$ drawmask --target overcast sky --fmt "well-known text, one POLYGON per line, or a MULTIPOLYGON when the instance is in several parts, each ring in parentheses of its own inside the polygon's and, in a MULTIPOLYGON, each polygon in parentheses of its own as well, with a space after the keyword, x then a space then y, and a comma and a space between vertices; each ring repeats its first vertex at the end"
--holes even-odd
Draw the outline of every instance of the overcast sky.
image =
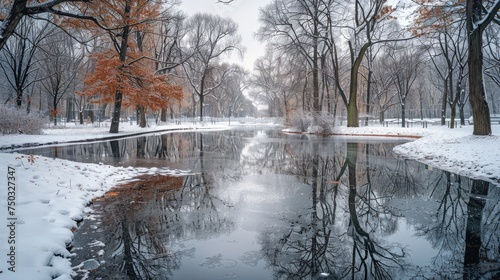
POLYGON ((239 34, 242 36, 243 44, 246 48, 245 56, 243 61, 235 61, 236 63, 244 65, 247 70, 252 70, 255 59, 256 59, 264 54, 264 45, 254 39, 254 34, 257 30, 259 26, 258 19, 258 12, 259 8, 265 6, 271 2, 271 0, 235 0, 233 3, 226 5, 220 3, 216 3, 217 0, 182 0, 182 3, 179 8, 190 16, 198 12, 217 14, 224 17, 229 17, 239 24, 239 34))

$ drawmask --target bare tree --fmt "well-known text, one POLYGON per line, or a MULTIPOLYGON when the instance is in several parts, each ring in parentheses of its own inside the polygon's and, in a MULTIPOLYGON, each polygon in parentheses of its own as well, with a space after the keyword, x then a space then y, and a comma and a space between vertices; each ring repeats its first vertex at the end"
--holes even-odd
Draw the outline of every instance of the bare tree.
MULTIPOLYGON (((488 77, 496 86, 498 88, 500 88, 500 28, 498 25, 494 25, 487 28, 485 34, 486 41, 485 48, 485 70, 484 72, 488 77)), ((489 101, 492 105, 491 110, 494 115, 500 113, 499 109, 500 103, 500 94, 498 94, 498 89, 497 91, 489 90, 489 101), (497 93, 495 96, 495 91, 497 93)))
MULTIPOLYGON (((38 81, 38 60, 37 56, 40 43, 48 34, 48 23, 43 23, 37 22, 29 18, 24 18, 17 27, 16 32, 17 36, 13 38, 5 45, 0 54, 0 67, 7 78, 8 83, 15 93, 15 101, 17 108, 21 107, 28 88, 38 81)), ((12 95, 10 93, 5 103, 12 99, 12 95)), ((29 102, 28 100, 27 112, 29 113, 29 102)))
POLYGON ((216 75, 224 73, 224 68, 232 68, 234 69, 224 81, 221 86, 214 91, 211 96, 215 102, 211 108, 217 108, 217 115, 221 117, 229 117, 229 122, 232 115, 237 114, 244 104, 245 98, 243 92, 247 86, 246 81, 247 73, 239 66, 235 65, 223 64, 220 68, 219 73, 213 73, 216 75))
POLYGON ((466 0, 466 11, 468 42, 468 60, 469 82, 470 91, 469 95, 474 119, 474 124, 473 135, 491 135, 491 124, 489 108, 487 101, 484 87, 483 76, 483 33, 487 26, 492 22, 499 23, 498 12, 500 8, 500 1, 490 1, 474 0, 466 0))
POLYGON ((371 90, 373 94, 373 102, 378 109, 380 123, 383 123, 385 119, 385 112, 394 106, 398 104, 397 99, 397 92, 394 87, 392 75, 392 73, 389 68, 386 67, 384 61, 386 58, 385 54, 374 61, 373 71, 372 78, 373 82, 371 90))
MULTIPOLYGON (((184 49, 181 44, 187 32, 187 29, 185 23, 186 17, 183 13, 175 11, 167 11, 168 15, 168 19, 160 22, 156 27, 156 29, 151 39, 154 51, 154 58, 156 61, 157 74, 168 75, 172 74, 176 76, 182 76, 182 74, 177 72, 183 70, 179 66, 192 56, 194 52, 191 50, 184 49)), ((167 119, 167 108, 162 108, 160 115, 160 120, 165 123, 167 119)))
POLYGON ((357 0, 353 2, 345 2, 345 4, 331 11, 327 23, 329 27, 328 42, 330 46, 333 69, 336 84, 343 101, 347 108, 348 119, 347 126, 352 127, 359 127, 358 99, 359 77, 361 66, 367 52, 373 45, 392 41, 403 40, 398 32, 383 32, 385 24, 391 23, 391 15, 394 10, 393 6, 388 6, 385 0, 357 0), (342 68, 347 66, 349 74, 349 81, 348 85, 344 87, 341 83, 342 68), (342 59, 343 61, 340 44, 346 43, 348 64, 342 63, 342 59), (338 40, 339 37, 343 37, 347 40, 338 40), (338 20, 334 15, 340 15, 338 20))
POLYGON ((421 67, 423 63, 422 57, 424 52, 424 50, 415 46, 408 45, 389 50, 388 55, 388 60, 386 66, 387 68, 391 69, 392 77, 392 81, 397 91, 401 108, 402 127, 406 127, 406 105, 409 95, 413 90, 413 85, 421 71, 421 67))
POLYGON ((269 110, 273 116, 278 116, 288 118, 289 112, 297 108, 299 102, 300 84, 304 83, 305 76, 302 70, 296 71, 302 68, 292 61, 297 56, 281 55, 269 49, 265 56, 257 60, 254 67, 254 74, 251 80, 251 84, 253 88, 253 98, 263 101, 270 106, 269 110))
POLYGON ((68 5, 84 3, 91 3, 91 0, 55 0, 45 1, 23 0, 14 0, 12 1, 2 1, 0 4, 0 49, 2 49, 9 38, 14 32, 18 25, 25 16, 33 16, 48 13, 63 16, 91 20, 96 22, 95 18, 81 14, 73 13, 69 12, 68 5))
POLYGON ((51 106, 50 115, 53 119, 54 125, 57 125, 57 116, 59 112, 59 104, 63 97, 70 93, 74 92, 78 81, 77 77, 80 72, 80 67, 83 61, 84 55, 82 51, 78 50, 69 36, 62 32, 57 32, 46 38, 46 42, 44 46, 42 65, 42 70, 45 76, 41 83, 44 90, 51 97, 51 106))
POLYGON ((242 52, 241 38, 237 33, 237 24, 231 19, 209 14, 195 14, 187 24, 189 31, 187 35, 187 47, 195 49, 194 55, 183 66, 188 80, 199 102, 199 113, 200 121, 203 121, 204 98, 222 85, 222 83, 234 69, 230 68, 224 69, 218 79, 211 75, 211 72, 218 67, 223 56, 229 55, 236 51, 242 52))
POLYGON ((321 54, 326 52, 327 45, 324 41, 325 34, 327 33, 327 25, 325 24, 328 18, 331 7, 335 1, 303 0, 296 1, 284 0, 276 0, 267 6, 260 9, 260 18, 261 26, 258 33, 258 37, 263 41, 273 39, 272 45, 278 49, 295 52, 301 55, 307 63, 307 68, 310 69, 312 77, 312 110, 315 116, 321 111, 320 96, 320 78, 321 54))
POLYGON ((465 81, 467 74, 467 45, 464 22, 462 21, 458 21, 450 23, 445 22, 433 33, 436 35, 430 38, 436 43, 427 48, 436 74, 442 84, 443 98, 441 117, 441 124, 445 126, 446 108, 448 104, 451 109, 451 120, 450 127, 454 129, 454 122, 456 115, 457 105, 461 110, 461 123, 464 124, 464 119, 463 108, 465 104, 465 81))

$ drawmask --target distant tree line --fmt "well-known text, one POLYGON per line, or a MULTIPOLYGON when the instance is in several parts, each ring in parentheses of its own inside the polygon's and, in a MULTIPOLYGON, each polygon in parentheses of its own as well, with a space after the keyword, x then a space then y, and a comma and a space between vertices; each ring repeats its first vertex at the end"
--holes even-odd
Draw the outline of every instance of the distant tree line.
POLYGON ((480 120, 478 124, 474 123, 474 134, 483 135, 492 134, 489 119, 490 113, 498 113, 499 96, 498 91, 499 47, 498 43, 499 1, 413 1, 412 6, 405 6, 401 0, 391 7, 385 0, 328 1, 310 0, 275 0, 260 10, 260 28, 257 36, 268 46, 266 55, 256 62, 253 78, 253 97, 269 104, 270 111, 288 119, 290 113, 305 112, 319 118, 325 114, 334 118, 346 116, 348 126, 356 127, 372 117, 383 121, 387 112, 402 119, 402 126, 408 117, 431 117, 429 110, 437 111, 444 125, 449 110, 452 129, 457 118, 464 125, 468 101, 475 120, 480 120), (412 18, 402 12, 406 9, 413 9, 412 18), (485 43, 478 42, 484 38, 485 43), (483 69, 486 76, 483 80, 483 69))
MULTIPOLYGON (((144 128, 147 124, 147 116, 154 116, 159 121, 166 121, 168 117, 192 116, 202 120, 207 113, 212 116, 236 116, 252 114, 255 103, 267 108, 268 114, 285 118, 299 114, 311 116, 314 123, 344 119, 348 126, 355 127, 375 118, 382 122, 387 116, 400 118, 404 127, 408 118, 440 117, 443 125, 449 115, 452 129, 457 118, 464 125, 468 110, 474 118, 474 135, 491 135, 490 113, 498 113, 500 80, 499 29, 499 1, 414 1, 410 4, 399 0, 390 5, 385 0, 357 0, 353 1, 323 0, 275 0, 260 9, 260 26, 255 36, 267 44, 266 54, 257 60, 252 73, 231 62, 235 55, 244 55, 244 50, 236 22, 230 19, 208 14, 198 14, 188 17, 179 9, 177 0, 102 0, 66 0, 32 1, 11 0, 0 3, 0 64, 1 102, 29 112, 45 110, 55 123, 62 114, 74 119, 69 112, 78 112, 77 120, 82 124, 86 118, 111 118, 110 132, 117 133, 124 112, 136 112, 138 124, 144 128), (413 15, 404 14, 412 9, 413 15)), ((216 1, 222 4, 237 5, 238 1, 216 1)))
POLYGON ((188 17, 178 9, 179 2, 174 0, 151 1, 147 0, 66 1, 54 0, 41 3, 37 1, 2 1, 0 8, 1 29, 0 40, 1 83, 6 86, 0 95, 3 104, 9 104, 30 113, 34 110, 45 111, 56 125, 60 115, 75 118, 83 125, 85 119, 111 118, 110 132, 117 133, 124 111, 136 111, 138 124, 144 128, 147 124, 147 115, 153 116, 159 121, 166 121, 168 117, 196 116, 203 120, 204 109, 209 108, 213 116, 241 116, 253 114, 253 103, 243 95, 246 73, 240 66, 227 62, 227 58, 234 53, 242 53, 241 39, 237 32, 237 24, 230 19, 208 14, 198 14, 188 17), (64 100, 66 111, 70 107, 73 114, 60 111, 64 100))

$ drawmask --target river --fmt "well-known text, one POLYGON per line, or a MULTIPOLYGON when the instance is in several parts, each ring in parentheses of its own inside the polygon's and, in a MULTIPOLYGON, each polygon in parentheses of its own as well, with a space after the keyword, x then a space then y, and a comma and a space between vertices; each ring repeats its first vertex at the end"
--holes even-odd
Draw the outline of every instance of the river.
POLYGON ((394 279, 500 279, 500 188, 491 183, 472 179, 424 165, 415 161, 396 157, 391 152, 393 147, 408 140, 390 138, 322 137, 285 134, 275 129, 255 128, 219 131, 177 132, 136 137, 120 140, 32 149, 21 152, 82 162, 104 163, 117 166, 158 167, 191 171, 187 176, 144 176, 115 188, 104 197, 96 201, 76 232, 71 251, 77 255, 73 260, 76 279, 394 279))

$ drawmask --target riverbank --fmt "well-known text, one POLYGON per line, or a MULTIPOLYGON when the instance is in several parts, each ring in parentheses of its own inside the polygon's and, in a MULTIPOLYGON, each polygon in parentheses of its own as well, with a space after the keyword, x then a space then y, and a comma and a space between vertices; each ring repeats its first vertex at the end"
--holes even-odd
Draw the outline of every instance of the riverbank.
MULTIPOLYGON (((2 231, 0 237, 0 279, 71 279, 72 271, 69 252, 66 248, 71 242, 78 220, 81 220, 91 200, 102 195, 119 182, 125 181, 140 174, 179 174, 168 169, 117 167, 95 164, 84 164, 62 160, 6 153, 0 153, 0 170, 4 174, 0 180, 0 221, 8 231, 2 231)), ((418 136, 423 138, 396 147, 394 151, 398 156, 416 159, 432 166, 471 177, 500 182, 500 152, 498 148, 500 131, 500 126, 494 125, 493 136, 472 136, 472 125, 451 130, 445 127, 433 126, 425 128, 375 127, 347 128, 338 126, 333 132, 340 137, 365 137, 369 135, 400 137, 418 136)), ((52 144, 73 141, 88 141, 110 137, 105 127, 91 127, 75 126, 66 128, 46 129, 43 135, 0 136, 0 146, 22 145, 27 143, 40 144, 52 144)), ((159 133, 163 131, 217 129, 227 129, 231 127, 227 124, 181 125, 167 125, 143 129, 128 124, 122 126, 119 134, 112 136, 129 137, 138 133, 159 133)))

